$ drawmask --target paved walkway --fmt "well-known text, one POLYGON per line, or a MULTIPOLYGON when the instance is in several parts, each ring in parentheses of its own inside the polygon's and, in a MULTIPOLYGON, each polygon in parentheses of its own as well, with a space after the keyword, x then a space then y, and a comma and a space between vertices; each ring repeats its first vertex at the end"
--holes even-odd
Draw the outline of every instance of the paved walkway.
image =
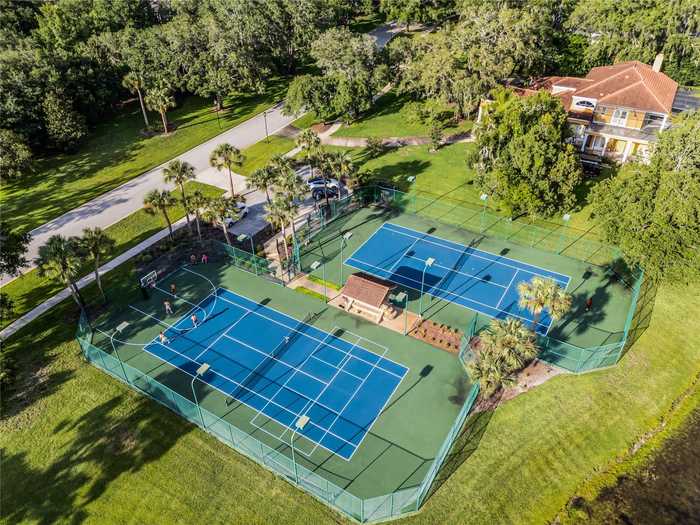
MULTIPOLYGON (((382 144, 388 147, 398 147, 431 144, 431 138, 423 136, 409 136, 407 137, 390 137, 382 138, 382 144)), ((323 144, 348 147, 366 147, 368 138, 364 137, 345 137, 325 136, 322 140, 323 144)), ((442 144, 451 144, 459 142, 473 142, 475 139, 470 133, 458 133, 447 137, 443 139, 442 144)))
MULTIPOLYGON (((4 340, 64 300, 70 297, 70 288, 66 288, 38 306, 2 330, 0 332, 0 340, 4 340)), ((105 274, 167 236, 169 228, 165 228, 156 234, 145 240, 114 258, 100 267, 99 272, 101 276, 105 274)), ((91 272, 76 283, 80 290, 95 280, 94 272, 91 272)), ((173 224, 173 230, 176 231, 186 225, 186 220, 183 218, 173 224)))

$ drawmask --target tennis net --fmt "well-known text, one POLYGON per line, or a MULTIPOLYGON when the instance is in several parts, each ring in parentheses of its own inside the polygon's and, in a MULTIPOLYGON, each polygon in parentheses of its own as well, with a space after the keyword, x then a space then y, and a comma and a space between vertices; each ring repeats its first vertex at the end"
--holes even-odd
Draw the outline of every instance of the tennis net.
MULTIPOLYGON (((235 398, 246 390, 251 390, 253 386, 259 381, 264 379, 270 381, 277 382, 277 378, 268 377, 267 373, 277 360, 277 358, 282 352, 290 347, 302 334, 302 328, 314 320, 317 314, 313 313, 309 313, 292 329, 288 333, 256 367, 252 369, 248 375, 241 381, 240 385, 232 395, 235 398)), ((282 374, 287 373, 286 367, 282 374)))

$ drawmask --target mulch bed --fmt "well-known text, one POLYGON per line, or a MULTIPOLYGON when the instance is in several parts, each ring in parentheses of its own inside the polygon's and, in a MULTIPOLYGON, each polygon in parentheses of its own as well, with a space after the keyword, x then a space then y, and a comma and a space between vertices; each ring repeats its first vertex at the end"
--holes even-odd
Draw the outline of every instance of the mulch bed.
POLYGON ((460 345, 463 335, 463 331, 429 320, 423 320, 411 330, 410 335, 415 338, 425 342, 442 350, 455 354, 459 354, 460 345))

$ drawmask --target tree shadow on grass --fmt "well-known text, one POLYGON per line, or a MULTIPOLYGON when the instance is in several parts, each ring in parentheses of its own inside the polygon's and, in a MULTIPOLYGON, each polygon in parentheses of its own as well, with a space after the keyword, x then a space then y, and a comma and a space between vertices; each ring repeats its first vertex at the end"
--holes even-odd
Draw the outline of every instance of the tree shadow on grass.
POLYGON ((122 412, 126 394, 122 394, 109 399, 83 414, 59 422, 53 430, 54 438, 67 442, 63 450, 51 464, 37 467, 30 465, 25 453, 10 455, 3 459, 3 475, 5 483, 3 514, 12 523, 31 521, 43 524, 60 522, 80 523, 90 517, 86 507, 105 493, 111 483, 123 475, 137 472, 145 465, 158 459, 172 447, 180 437, 191 430, 191 426, 166 416, 162 408, 154 406, 150 399, 142 398, 136 401, 130 413, 124 416, 122 412))
POLYGON ((387 182, 400 188, 406 188, 407 177, 412 176, 416 177, 431 167, 431 162, 423 160, 411 160, 409 161, 403 161, 385 165, 372 170, 372 176, 373 182, 387 182))
POLYGON ((36 321, 16 335, 3 342, 3 351, 8 359, 7 364, 11 380, 3 389, 2 404, 2 419, 8 419, 19 414, 40 400, 50 396, 60 389, 62 384, 74 377, 74 370, 52 370, 53 357, 50 352, 73 338, 73 330, 77 323, 77 313, 69 306, 62 306, 42 318, 47 328, 43 330, 37 330, 36 321))

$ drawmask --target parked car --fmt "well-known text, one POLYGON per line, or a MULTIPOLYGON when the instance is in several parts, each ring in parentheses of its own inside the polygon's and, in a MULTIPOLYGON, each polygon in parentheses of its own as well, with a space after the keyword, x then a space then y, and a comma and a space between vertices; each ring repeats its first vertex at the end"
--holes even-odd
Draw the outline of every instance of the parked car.
POLYGON ((335 198, 339 196, 340 191, 338 187, 329 186, 325 188, 321 186, 312 189, 312 197, 315 201, 319 201, 325 199, 326 197, 331 198, 335 198))
POLYGON ((307 179, 306 182, 312 192, 318 188, 323 188, 325 184, 325 186, 329 188, 335 188, 337 191, 340 187, 340 183, 336 179, 328 178, 324 184, 324 179, 321 177, 312 177, 314 178, 307 179))
POLYGON ((229 217, 225 218, 225 223, 227 228, 231 228, 235 223, 247 216, 248 212, 248 209, 245 203, 241 202, 236 203, 237 215, 234 219, 229 217))

